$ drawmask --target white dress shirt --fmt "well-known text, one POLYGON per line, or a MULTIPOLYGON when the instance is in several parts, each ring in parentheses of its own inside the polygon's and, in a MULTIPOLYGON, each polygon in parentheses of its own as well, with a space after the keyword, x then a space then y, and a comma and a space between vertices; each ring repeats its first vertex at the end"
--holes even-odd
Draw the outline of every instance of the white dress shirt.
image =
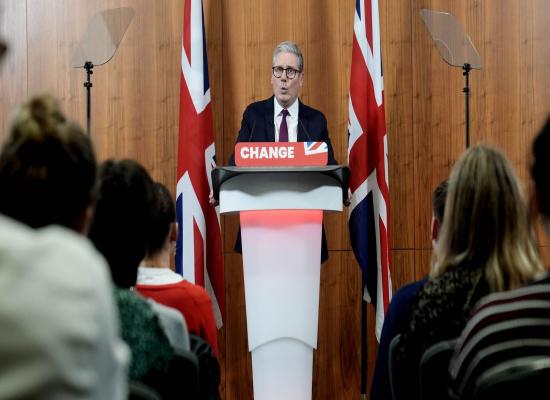
MULTIPOLYGON (((289 113, 286 118, 288 129, 288 136, 289 142, 297 142, 297 134, 299 111, 299 102, 297 98, 294 103, 289 107, 287 109, 289 113)), ((282 112, 284 108, 280 105, 274 96, 274 114, 275 136, 275 141, 278 142, 279 140, 279 135, 280 125, 282 121, 282 112)))
POLYGON ((118 312, 113 296, 113 289, 110 274, 104 259, 86 238, 66 229, 54 226, 35 230, 0 215, 0 286, 2 297, 0 304, 0 399, 19 399, 123 400, 127 399, 127 367, 129 360, 129 350, 119 335, 118 312))

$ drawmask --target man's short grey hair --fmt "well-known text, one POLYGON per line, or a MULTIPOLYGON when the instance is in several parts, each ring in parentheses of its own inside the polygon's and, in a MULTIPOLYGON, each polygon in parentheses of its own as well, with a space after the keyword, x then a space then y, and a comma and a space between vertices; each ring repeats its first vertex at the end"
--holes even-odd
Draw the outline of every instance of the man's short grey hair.
POLYGON ((277 45, 273 52, 273 58, 272 62, 275 67, 275 60, 277 56, 281 53, 290 53, 296 55, 298 59, 298 68, 300 72, 302 72, 304 63, 303 58, 301 51, 298 46, 294 43, 290 41, 283 41, 277 45))

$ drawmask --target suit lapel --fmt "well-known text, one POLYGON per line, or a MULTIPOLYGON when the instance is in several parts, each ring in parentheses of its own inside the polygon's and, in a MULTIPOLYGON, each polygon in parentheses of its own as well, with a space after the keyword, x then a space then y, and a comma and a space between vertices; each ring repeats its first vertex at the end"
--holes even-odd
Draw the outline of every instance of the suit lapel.
POLYGON ((267 142, 275 142, 275 136, 274 113, 274 96, 273 96, 266 100, 265 109, 266 109, 265 114, 265 122, 266 130, 265 134, 266 136, 267 142))
POLYGON ((304 127, 306 128, 309 133, 309 119, 307 113, 307 111, 301 102, 302 101, 299 101, 299 105, 298 118, 299 118, 297 130, 297 141, 300 142, 304 142, 308 141, 308 138, 304 129, 304 127))

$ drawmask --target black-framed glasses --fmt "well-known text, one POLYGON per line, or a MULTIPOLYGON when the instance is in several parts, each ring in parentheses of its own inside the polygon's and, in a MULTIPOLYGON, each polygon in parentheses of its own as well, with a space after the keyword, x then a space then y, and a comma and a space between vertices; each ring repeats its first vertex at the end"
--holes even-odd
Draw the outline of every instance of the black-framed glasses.
POLYGON ((277 78, 281 78, 283 74, 283 72, 286 72, 286 77, 289 79, 293 79, 296 75, 297 73, 302 72, 291 67, 284 68, 279 66, 274 66, 273 68, 272 66, 273 76, 277 78))

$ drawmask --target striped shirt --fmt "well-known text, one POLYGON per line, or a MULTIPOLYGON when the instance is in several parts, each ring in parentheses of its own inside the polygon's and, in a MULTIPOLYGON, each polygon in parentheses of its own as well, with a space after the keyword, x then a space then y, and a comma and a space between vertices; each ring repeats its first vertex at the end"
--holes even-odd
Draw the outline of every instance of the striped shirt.
POLYGON ((477 379, 487 370, 503 362, 533 356, 550 356, 550 275, 546 275, 544 278, 524 287, 509 291, 490 294, 481 301, 472 315, 460 337, 458 344, 449 366, 449 372, 452 383, 451 392, 458 398, 469 398, 473 393, 477 379))

